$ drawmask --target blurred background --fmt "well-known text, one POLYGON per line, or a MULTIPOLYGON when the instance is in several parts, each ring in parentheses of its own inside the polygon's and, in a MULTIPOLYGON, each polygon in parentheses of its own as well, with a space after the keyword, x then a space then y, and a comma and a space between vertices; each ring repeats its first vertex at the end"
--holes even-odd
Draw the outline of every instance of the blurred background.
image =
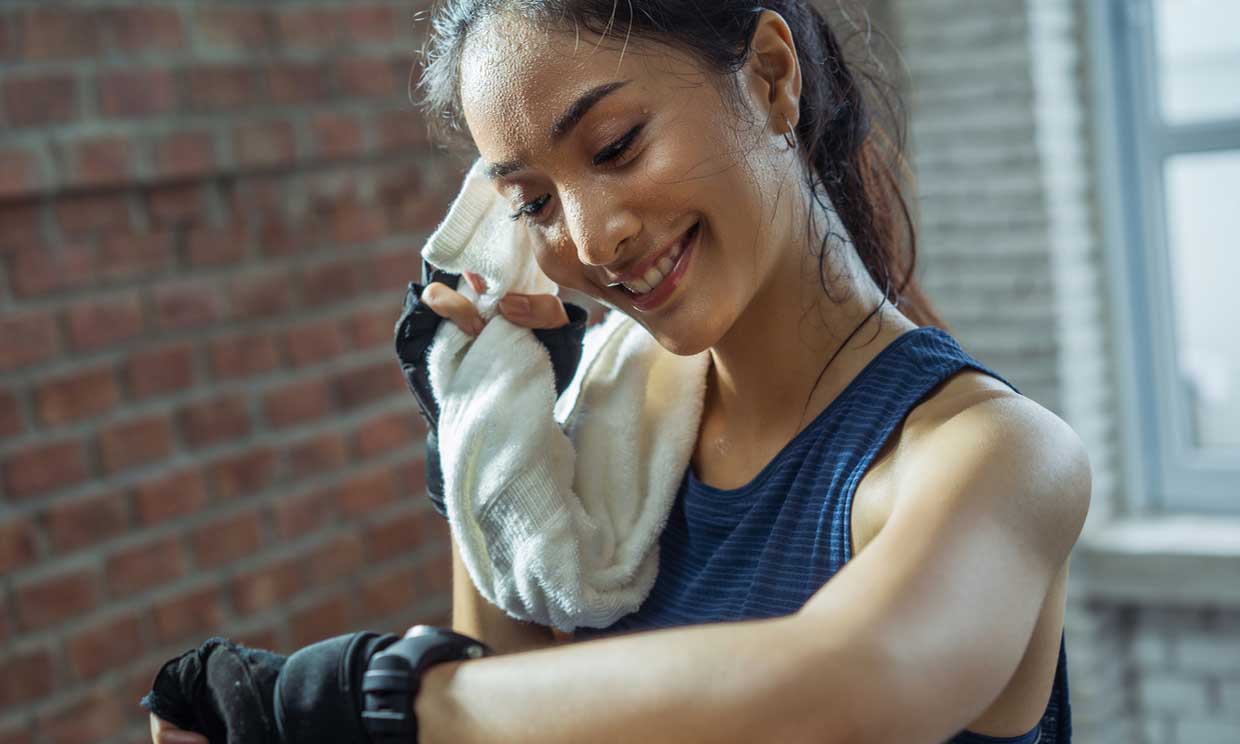
MULTIPOLYGON (((220 2, 216 0, 0 2, 0 743, 149 742, 139 700, 161 662, 215 634, 283 652, 341 632, 449 622, 449 533, 423 497, 422 425, 393 355, 393 329, 407 282, 419 278, 417 252, 458 187, 462 161, 435 150, 408 98, 409 77, 426 30, 424 0, 220 2)), ((1067 637, 1077 742, 1240 742, 1240 295, 1240 32, 1240 3, 1233 0, 871 0, 861 5, 823 2, 854 50, 869 43, 905 102, 919 226, 919 278, 964 347, 1079 431, 1089 448, 1095 478, 1091 515, 1073 559, 1067 637)))

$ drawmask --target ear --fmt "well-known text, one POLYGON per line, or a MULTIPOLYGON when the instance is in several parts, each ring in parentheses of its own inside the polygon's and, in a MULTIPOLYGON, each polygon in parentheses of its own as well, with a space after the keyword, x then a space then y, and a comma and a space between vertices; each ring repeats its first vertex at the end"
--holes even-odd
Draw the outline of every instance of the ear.
POLYGON ((768 125, 774 134, 782 135, 795 128, 799 119, 799 101, 801 93, 801 72, 792 33, 784 18, 775 11, 765 10, 761 14, 750 45, 750 52, 744 67, 750 89, 761 112, 766 114, 768 125))

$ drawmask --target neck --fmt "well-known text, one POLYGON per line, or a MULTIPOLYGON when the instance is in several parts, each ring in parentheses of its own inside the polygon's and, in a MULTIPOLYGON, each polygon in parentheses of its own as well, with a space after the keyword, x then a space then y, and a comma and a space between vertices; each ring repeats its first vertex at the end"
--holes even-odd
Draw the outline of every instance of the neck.
MULTIPOLYGON (((828 405, 888 342, 917 326, 884 299, 881 289, 875 285, 850 242, 836 242, 832 237, 825 264, 828 293, 820 281, 816 256, 822 247, 793 242, 783 247, 779 263, 727 334, 710 351, 712 363, 706 394, 706 412, 730 430, 749 432, 743 436, 791 438, 828 405)), ((822 213, 816 234, 823 235, 827 217, 822 213)), ((843 232, 838 223, 834 232, 843 232)))

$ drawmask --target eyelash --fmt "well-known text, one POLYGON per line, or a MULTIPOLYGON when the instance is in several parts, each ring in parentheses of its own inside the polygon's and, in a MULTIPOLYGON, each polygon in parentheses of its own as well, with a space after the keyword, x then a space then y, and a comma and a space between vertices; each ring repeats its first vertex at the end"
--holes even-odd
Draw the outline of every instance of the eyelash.
MULTIPOLYGON (((630 130, 618 140, 609 145, 601 151, 592 159, 592 163, 597 166, 612 164, 628 152, 632 144, 644 128, 644 124, 639 124, 630 130)), ((550 195, 543 195, 534 201, 524 204, 514 213, 510 215, 510 219, 516 221, 524 217, 529 218, 537 215, 550 199, 550 195)))

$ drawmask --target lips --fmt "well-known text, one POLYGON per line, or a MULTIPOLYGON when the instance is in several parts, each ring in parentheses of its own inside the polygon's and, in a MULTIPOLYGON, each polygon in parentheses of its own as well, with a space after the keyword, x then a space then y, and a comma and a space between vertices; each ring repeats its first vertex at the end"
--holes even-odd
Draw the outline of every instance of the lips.
POLYGON ((665 249, 641 262, 635 267, 607 286, 615 286, 619 284, 631 284, 643 278, 653 268, 657 267, 662 260, 684 246, 693 237, 693 231, 700 227, 700 222, 694 224, 665 249))
POLYGON ((649 291, 642 294, 633 294, 629 289, 621 290, 631 305, 640 312, 649 312, 664 304, 675 291, 692 260, 692 255, 699 241, 697 239, 701 232, 701 223, 696 223, 686 234, 668 253, 678 256, 668 272, 649 291))

